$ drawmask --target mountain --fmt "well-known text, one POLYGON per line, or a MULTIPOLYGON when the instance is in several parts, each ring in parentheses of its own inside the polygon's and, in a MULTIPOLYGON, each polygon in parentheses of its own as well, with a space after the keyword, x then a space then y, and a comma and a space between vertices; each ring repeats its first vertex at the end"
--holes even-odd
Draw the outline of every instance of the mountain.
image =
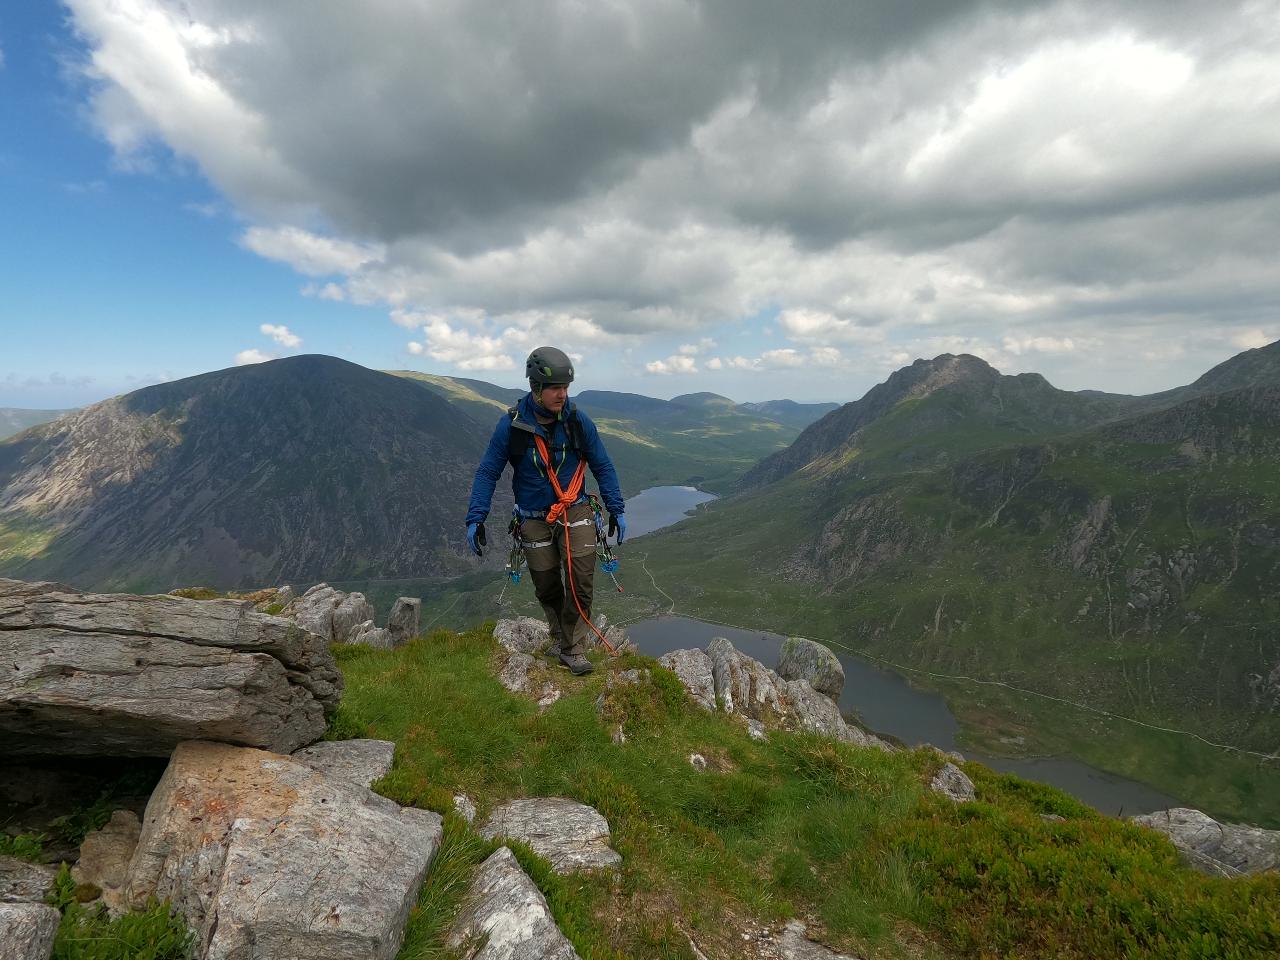
POLYGON ((761 415, 796 428, 802 429, 831 412, 840 407, 837 403, 800 403, 787 399, 769 401, 744 403, 739 405, 743 410, 761 415))
POLYGON ((414 383, 328 356, 301 356, 164 383, 91 406, 0 443, 0 572, 29 579, 53 578, 92 588, 154 590, 195 583, 229 587, 349 577, 442 575, 457 565, 457 536, 474 471, 490 429, 414 383))
POLYGON ((4 440, 33 426, 49 422, 71 411, 68 410, 51 410, 16 408, 0 408, 0 440, 4 440))
MULTIPOLYGON (((1147 398, 1059 391, 1034 374, 1005 378, 976 358, 950 355, 917 362, 808 428, 792 446, 748 473, 741 493, 646 541, 649 568, 684 613, 734 623, 808 631, 917 670, 987 679, 1268 754, 1280 737, 1280 493, 1280 386, 1274 345, 1227 362, 1186 388, 1147 398)), ((1156 752, 1140 727, 1108 732, 1124 746, 1063 728, 1059 708, 1018 705, 1019 723, 991 719, 1014 703, 966 691, 974 724, 1049 751, 1079 752, 1089 762, 1186 794, 1192 781, 1217 808, 1245 815, 1263 802, 1254 778, 1274 775, 1180 742, 1156 752)), ((1280 817, 1280 807, 1267 801, 1269 819, 1280 817)))

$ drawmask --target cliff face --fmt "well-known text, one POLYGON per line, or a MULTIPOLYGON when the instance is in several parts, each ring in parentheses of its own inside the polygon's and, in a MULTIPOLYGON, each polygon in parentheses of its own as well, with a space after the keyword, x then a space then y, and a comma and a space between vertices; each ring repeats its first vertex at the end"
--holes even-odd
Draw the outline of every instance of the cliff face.
POLYGON ((449 569, 446 539, 461 523, 471 476, 489 432, 445 401, 406 381, 330 357, 306 356, 222 371, 148 388, 97 404, 0 444, 0 571, 22 577, 58 579, 94 588, 161 589, 198 582, 225 587, 358 576, 431 576, 449 569))

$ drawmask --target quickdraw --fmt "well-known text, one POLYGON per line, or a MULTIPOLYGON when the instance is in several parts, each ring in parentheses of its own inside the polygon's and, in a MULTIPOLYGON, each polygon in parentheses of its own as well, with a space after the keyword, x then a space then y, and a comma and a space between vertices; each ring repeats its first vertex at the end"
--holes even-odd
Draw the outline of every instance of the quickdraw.
POLYGON ((599 498, 593 494, 589 494, 588 499, 594 515, 596 532, 596 551, 601 567, 610 577, 619 593, 623 593, 624 589, 618 580, 616 574, 619 565, 618 561, 614 556, 608 542, 603 509, 599 498))
POLYGON ((513 508, 513 515, 508 527, 508 532, 514 540, 506 567, 506 572, 512 583, 517 584, 521 581, 521 568, 526 565, 527 561, 525 554, 522 531, 522 518, 517 510, 513 508))

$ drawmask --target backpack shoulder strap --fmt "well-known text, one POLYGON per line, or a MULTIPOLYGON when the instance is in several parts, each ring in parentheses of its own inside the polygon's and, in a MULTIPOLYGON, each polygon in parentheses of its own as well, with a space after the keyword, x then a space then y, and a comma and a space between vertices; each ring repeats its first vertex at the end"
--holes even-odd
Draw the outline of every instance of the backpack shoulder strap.
POLYGON ((511 429, 509 433, 508 448, 508 459, 513 465, 523 458, 532 440, 534 433, 532 428, 517 419, 518 408, 512 405, 507 412, 511 420, 511 429))

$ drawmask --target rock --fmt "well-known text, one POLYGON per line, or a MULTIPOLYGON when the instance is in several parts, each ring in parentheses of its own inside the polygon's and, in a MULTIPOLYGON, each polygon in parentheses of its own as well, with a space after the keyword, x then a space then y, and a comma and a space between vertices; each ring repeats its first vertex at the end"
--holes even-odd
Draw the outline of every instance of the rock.
POLYGON ((556 925, 544 897, 507 847, 501 847, 480 865, 471 884, 465 906, 455 921, 446 944, 459 952, 465 960, 579 960, 575 950, 556 925))
POLYGON ((860 746, 873 747, 888 751, 892 749, 886 742, 846 722, 840 713, 834 701, 816 691, 804 680, 783 681, 786 697, 786 708, 783 713, 783 726, 787 729, 798 729, 819 734, 854 743, 860 746))
POLYGON ((0 659, 17 667, 0 673, 0 734, 8 755, 71 755, 166 756, 184 739, 200 738, 290 751, 323 735, 325 712, 335 706, 341 694, 341 676, 325 641, 284 619, 256 612, 248 601, 222 600, 195 601, 178 597, 65 593, 10 580, 0 580, 0 659))
MULTIPOLYGON (((615 653, 619 654, 637 649, 635 645, 629 638, 626 632, 622 627, 610 626, 606 615, 600 613, 594 620, 596 628, 603 636, 615 653)), ((588 630, 585 643, 588 648, 599 649, 603 647, 594 631, 588 630)))
POLYGON ((767 740, 767 735, 763 725, 760 721, 748 718, 746 724, 749 737, 753 740, 759 741, 763 741, 767 740))
POLYGON ((558 874, 584 869, 613 868, 621 861, 620 855, 609 846, 610 830, 607 820, 592 807, 566 798, 528 798, 515 800, 495 809, 480 831, 485 840, 506 837, 527 843, 534 851, 548 860, 558 874))
POLYGON ((826 947, 807 938, 805 924, 794 920, 787 924, 785 929, 778 939, 782 960, 857 960, 848 954, 838 954, 826 947))
POLYGON ((711 659, 703 651, 692 649, 684 649, 669 652, 658 658, 659 664, 676 674, 696 704, 703 709, 712 712, 716 710, 715 688, 711 659))
POLYGON ((329 643, 347 643, 353 629, 366 621, 373 621, 376 613, 362 593, 346 593, 335 589, 323 582, 310 588, 287 608, 285 613, 293 617, 300 626, 324 638, 329 643))
POLYGON ((394 742, 369 739, 353 739, 342 741, 323 741, 295 752, 291 757, 329 776, 367 788, 390 772, 394 758, 395 746, 394 742))
POLYGON ((548 625, 544 621, 529 617, 521 617, 498 621, 494 630, 494 638, 500 646, 512 653, 538 654, 544 651, 551 643, 548 625))
POLYGON ((1039 816, 1041 820, 1047 823, 1058 823, 1065 822, 1066 818, 1062 815, 1050 813, 1041 813, 1039 816))
POLYGON ((46 865, 33 863, 14 857, 0 854, 0 903, 42 902, 47 894, 52 888, 57 872, 55 868, 46 865))
POLYGON ((540 710, 545 710, 560 699, 561 692, 551 679, 552 675, 546 664, 540 659, 528 654, 516 652, 509 655, 503 664, 498 677, 501 684, 511 692, 530 695, 536 698, 540 710))
POLYGON ((974 800, 976 796, 974 784, 954 763, 946 762, 930 781, 930 789, 951 799, 956 802, 962 802, 974 800))
POLYGON ((798 637, 789 637, 782 642, 776 673, 785 680, 805 680, 818 692, 837 702, 843 689, 845 678, 843 667, 836 655, 827 647, 817 642, 798 637))
POLYGON ((696 753, 692 753, 688 758, 691 765, 694 769, 700 772, 705 772, 708 765, 706 758, 702 754, 696 753))
POLYGON ((400 646, 417 636, 420 630, 421 598, 401 597, 395 601, 388 619, 387 629, 391 636, 393 645, 400 646))
POLYGON ((391 635, 387 629, 375 626, 373 620, 368 620, 354 626, 348 633, 345 643, 350 644, 363 644, 379 649, 389 650, 395 646, 391 635))
POLYGON ((453 805, 456 813, 469 824, 473 824, 477 814, 477 812, 474 802, 468 797, 462 794, 458 794, 453 797, 453 805))
POLYGON ((141 823, 136 814, 127 810, 115 810, 104 828, 88 833, 80 847, 80 858, 71 872, 72 878, 78 883, 90 884, 100 889, 102 902, 114 917, 128 911, 124 888, 127 881, 128 868, 141 834, 141 823))
POLYGON ((780 711, 782 698, 778 690, 777 675, 752 658, 741 655, 726 638, 716 637, 707 645, 706 654, 711 662, 716 699, 726 713, 739 713, 764 721, 768 718, 776 717, 780 711))
POLYGON ((54 907, 38 903, 0 903, 0 960, 47 960, 52 954, 54 941, 61 919, 61 914, 54 907))
POLYGON ((1187 863, 1202 872, 1223 876, 1236 876, 1280 869, 1280 832, 1251 826, 1220 823, 1202 812, 1191 808, 1174 808, 1131 818, 1134 822, 1165 834, 1183 854, 1187 863))
POLYGON ((283 607, 287 607, 297 596, 293 587, 288 585, 280 587, 277 591, 273 602, 283 607))
POLYGON ((306 957, 322 960, 393 959, 401 943, 405 923, 442 836, 442 820, 437 814, 399 806, 363 787, 323 773, 289 757, 258 750, 191 741, 178 746, 147 807, 142 834, 130 865, 126 890, 130 905, 140 907, 152 896, 170 900, 197 935, 196 960, 231 960, 243 957, 306 957))

